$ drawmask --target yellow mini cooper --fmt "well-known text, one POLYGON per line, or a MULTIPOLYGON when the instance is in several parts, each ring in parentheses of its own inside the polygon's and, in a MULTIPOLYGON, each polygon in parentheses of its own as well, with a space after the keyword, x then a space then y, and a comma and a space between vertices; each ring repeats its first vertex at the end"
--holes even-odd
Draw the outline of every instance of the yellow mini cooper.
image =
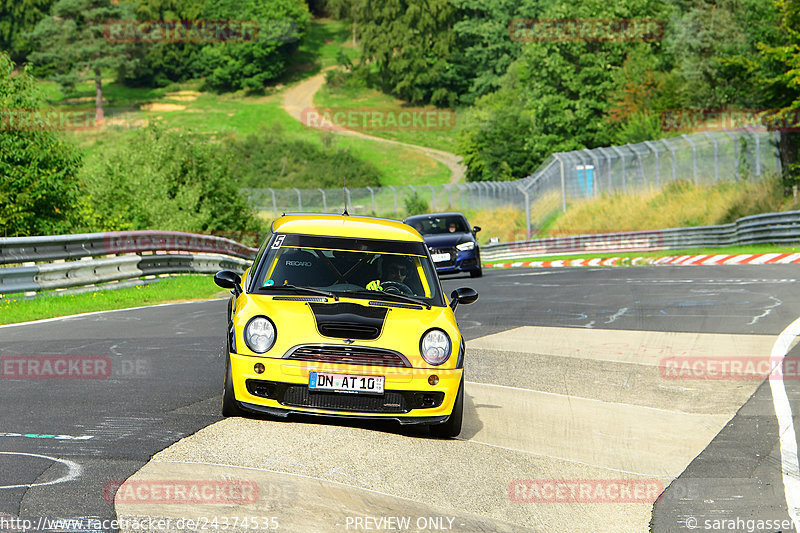
POLYGON ((228 351, 222 410, 224 416, 241 416, 247 411, 285 417, 292 413, 346 417, 391 419, 403 424, 428 424, 433 436, 456 437, 461 431, 464 392, 463 371, 465 345, 454 316, 456 305, 476 302, 478 294, 470 288, 458 288, 446 302, 434 265, 422 237, 413 228, 397 221, 348 215, 288 214, 274 221, 270 232, 243 280, 234 272, 224 270, 214 275, 217 285, 233 290, 229 316, 228 351))

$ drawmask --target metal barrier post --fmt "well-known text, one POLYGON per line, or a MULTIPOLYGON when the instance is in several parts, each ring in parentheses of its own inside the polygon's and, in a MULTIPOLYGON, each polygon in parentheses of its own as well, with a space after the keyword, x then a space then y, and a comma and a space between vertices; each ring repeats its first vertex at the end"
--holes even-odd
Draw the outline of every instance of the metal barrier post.
POLYGON ((555 153, 554 156, 559 162, 560 164, 561 192, 562 200, 562 211, 566 213, 566 198, 565 177, 565 173, 564 162, 561 158, 561 153, 555 153))
POLYGON ((625 161, 624 155, 619 148, 615 146, 609 147, 621 158, 622 166, 622 178, 623 192, 627 192, 626 178, 626 174, 625 161))
POLYGON ((715 180, 714 178, 715 183, 719 181, 719 172, 718 149, 718 142, 715 137, 713 137, 708 131, 703 133, 713 142, 714 146, 714 160, 715 180))
POLYGON ((649 141, 645 141, 644 144, 654 153, 655 165, 656 173, 655 171, 656 179, 656 183, 658 188, 660 188, 660 172, 659 157, 659 153, 653 144, 649 141))
POLYGON ((698 183, 697 170, 697 152, 696 145, 686 133, 681 136, 690 144, 692 148, 693 164, 693 177, 695 185, 699 184, 698 183))

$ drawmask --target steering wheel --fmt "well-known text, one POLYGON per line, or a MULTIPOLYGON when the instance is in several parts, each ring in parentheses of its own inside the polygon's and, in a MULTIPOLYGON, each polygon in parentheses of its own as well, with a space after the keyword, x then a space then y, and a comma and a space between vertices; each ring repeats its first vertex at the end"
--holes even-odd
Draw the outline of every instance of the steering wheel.
POLYGON ((408 286, 403 283, 394 281, 382 281, 381 284, 384 292, 409 296, 414 296, 414 292, 408 286))

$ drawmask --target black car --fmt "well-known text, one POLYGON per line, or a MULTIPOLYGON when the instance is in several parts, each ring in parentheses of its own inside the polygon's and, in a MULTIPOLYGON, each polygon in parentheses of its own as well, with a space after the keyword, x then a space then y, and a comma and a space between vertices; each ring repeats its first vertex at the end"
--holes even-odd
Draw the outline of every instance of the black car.
POLYGON ((482 229, 476 226, 470 229, 469 224, 463 214, 456 212, 446 212, 412 216, 405 219, 405 223, 415 228, 423 237, 439 274, 451 274, 463 272, 468 272, 473 277, 481 277, 482 271, 478 242, 475 235, 482 229))

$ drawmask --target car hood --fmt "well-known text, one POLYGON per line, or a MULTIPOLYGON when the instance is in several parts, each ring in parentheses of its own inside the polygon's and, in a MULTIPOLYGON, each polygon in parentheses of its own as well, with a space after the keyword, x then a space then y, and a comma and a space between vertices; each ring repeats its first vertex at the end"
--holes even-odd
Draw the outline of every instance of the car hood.
POLYGON ((423 235, 424 241, 429 248, 439 248, 454 247, 459 244, 473 241, 473 236, 469 233, 449 233, 447 234, 423 235))

